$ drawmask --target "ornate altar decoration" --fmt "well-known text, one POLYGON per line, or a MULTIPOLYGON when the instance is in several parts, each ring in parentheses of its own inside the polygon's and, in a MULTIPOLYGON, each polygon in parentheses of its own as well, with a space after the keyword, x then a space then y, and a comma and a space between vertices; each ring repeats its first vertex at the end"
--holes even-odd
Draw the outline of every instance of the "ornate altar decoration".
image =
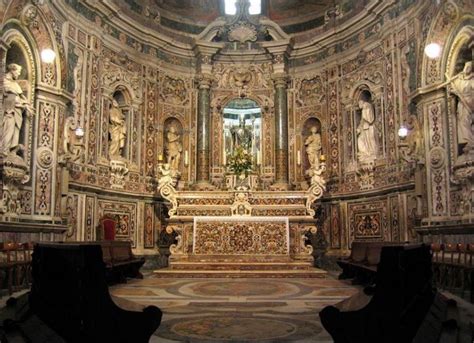
POLYGON ((240 192, 236 192, 234 196, 234 201, 231 207, 231 212, 232 216, 250 216, 252 211, 252 209, 251 205, 248 200, 249 200, 249 193, 242 191, 240 192))
POLYGON ((289 226, 288 217, 267 217, 256 218, 248 217, 244 218, 230 217, 195 217, 193 231, 193 253, 197 255, 231 255, 229 256, 242 255, 289 256, 289 226))
POLYGON ((170 164, 166 163, 158 163, 158 191, 161 197, 166 200, 171 204, 171 208, 168 210, 168 214, 170 217, 176 214, 177 208, 178 207, 176 186, 179 176, 179 172, 170 168, 170 164))
POLYGON ((321 159, 321 161, 318 168, 312 168, 308 170, 308 174, 311 178, 310 182, 310 186, 307 192, 306 207, 307 210, 310 215, 313 216, 315 215, 315 211, 313 207, 314 202, 322 197, 323 193, 326 189, 326 182, 322 176, 326 169, 325 159, 321 159))

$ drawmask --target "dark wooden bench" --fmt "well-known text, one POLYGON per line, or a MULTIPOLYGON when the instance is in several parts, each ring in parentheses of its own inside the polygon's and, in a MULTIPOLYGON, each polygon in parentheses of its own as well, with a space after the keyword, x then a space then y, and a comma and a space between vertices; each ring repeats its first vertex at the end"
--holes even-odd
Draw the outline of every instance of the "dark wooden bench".
POLYGON ((354 241, 352 245, 350 257, 337 260, 337 264, 341 267, 342 272, 339 276, 339 279, 354 279, 354 283, 371 284, 376 274, 378 265, 380 261, 381 251, 384 246, 391 246, 404 245, 404 243, 398 242, 360 242, 354 241))
POLYGON ((461 243, 432 243, 431 250, 433 262, 433 277, 436 284, 439 288, 446 289, 456 293, 463 297, 466 291, 470 293, 470 301, 474 304, 474 286, 473 282, 474 276, 474 263, 473 259, 474 251, 474 245, 461 243))
POLYGON ((134 278, 143 278, 143 276, 140 272, 140 269, 146 260, 142 257, 135 257, 132 252, 131 241, 98 241, 97 243, 101 245, 103 257, 106 269, 106 275, 109 282, 125 282, 127 277, 134 278))
POLYGON ((0 288, 7 288, 10 295, 14 292, 29 287, 31 276, 31 256, 33 248, 33 243, 28 243, 4 242, 0 244, 0 288))

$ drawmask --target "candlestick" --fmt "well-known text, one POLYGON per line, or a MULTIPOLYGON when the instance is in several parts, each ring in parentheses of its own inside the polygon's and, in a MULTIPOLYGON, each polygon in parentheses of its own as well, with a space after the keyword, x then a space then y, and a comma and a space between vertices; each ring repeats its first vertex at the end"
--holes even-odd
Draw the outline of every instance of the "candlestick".
POLYGON ((299 149, 297 152, 297 164, 298 166, 301 165, 301 152, 299 149))

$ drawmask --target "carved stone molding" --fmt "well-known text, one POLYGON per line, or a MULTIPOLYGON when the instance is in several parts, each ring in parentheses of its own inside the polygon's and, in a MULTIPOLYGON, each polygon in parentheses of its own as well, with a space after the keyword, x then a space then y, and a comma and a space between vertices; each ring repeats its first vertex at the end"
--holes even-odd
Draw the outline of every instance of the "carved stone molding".
POLYGON ((174 231, 176 234, 176 244, 171 244, 169 248, 171 254, 174 255, 180 255, 184 254, 183 247, 183 233, 184 229, 182 226, 176 225, 170 225, 166 227, 166 231, 170 236, 174 231))
POLYGON ((254 25, 247 23, 243 22, 239 22, 229 28, 229 32, 228 37, 230 42, 237 41, 241 43, 244 43, 248 41, 255 42, 257 39, 257 31, 254 25))
POLYGON ((175 215, 177 210, 178 205, 177 196, 177 192, 175 187, 177 183, 179 176, 179 172, 175 170, 170 169, 170 165, 166 163, 164 164, 160 163, 158 166, 158 173, 159 177, 158 182, 158 191, 162 198, 170 202, 171 207, 168 211, 168 215, 171 217, 175 215))
POLYGON ((54 160, 53 153, 49 148, 45 147, 41 147, 37 149, 37 160, 40 167, 45 169, 49 169, 52 167, 53 161, 54 160))
POLYGON ((110 183, 112 188, 119 189, 123 189, 125 185, 125 181, 124 179, 126 175, 127 175, 129 171, 128 166, 126 161, 122 160, 111 160, 110 163, 111 178, 110 183))
POLYGON ((252 207, 248 200, 249 200, 249 194, 246 192, 236 192, 234 195, 234 201, 232 205, 231 206, 231 212, 232 216, 250 216, 252 213, 252 207))
POLYGON ((310 182, 310 186, 307 192, 306 204, 306 208, 308 215, 315 216, 315 211, 312 207, 314 202, 322 197, 323 194, 326 189, 326 182, 322 175, 326 171, 326 166, 325 162, 321 162, 318 169, 309 169, 307 173, 311 178, 310 182))
POLYGON ((10 155, 5 158, 2 168, 3 184, 3 194, 2 205, 0 209, 0 213, 3 213, 9 216, 18 216, 21 212, 21 205, 19 196, 22 184, 28 181, 27 167, 19 156, 14 155, 10 155))
POLYGON ((359 165, 357 172, 359 184, 361 190, 369 190, 374 188, 375 179, 374 178, 374 163, 372 162, 367 162, 369 163, 364 163, 359 165))

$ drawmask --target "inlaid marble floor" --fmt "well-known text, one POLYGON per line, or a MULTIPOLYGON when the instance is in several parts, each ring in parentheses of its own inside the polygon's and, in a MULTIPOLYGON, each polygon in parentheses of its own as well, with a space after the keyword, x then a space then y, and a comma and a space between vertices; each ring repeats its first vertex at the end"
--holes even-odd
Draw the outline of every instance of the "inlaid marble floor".
POLYGON ((126 284, 111 287, 110 291, 119 306, 138 309, 139 305, 157 305, 164 313, 162 323, 149 342, 261 342, 332 342, 330 336, 323 328, 319 320, 318 312, 326 305, 336 303, 356 293, 358 289, 344 282, 332 279, 165 279, 160 279, 151 277, 140 280, 133 280, 126 284))

